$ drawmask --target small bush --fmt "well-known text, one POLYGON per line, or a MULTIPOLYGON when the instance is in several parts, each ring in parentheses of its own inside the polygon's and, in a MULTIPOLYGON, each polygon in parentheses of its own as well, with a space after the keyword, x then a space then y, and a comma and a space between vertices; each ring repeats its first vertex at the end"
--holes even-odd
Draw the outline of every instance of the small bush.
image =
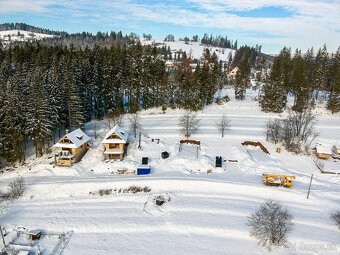
POLYGON ((123 193, 130 193, 134 194, 142 192, 146 192, 145 193, 152 191, 151 190, 150 188, 146 186, 144 187, 135 186, 132 186, 128 187, 129 188, 123 190, 123 193))
POLYGON ((10 198, 11 199, 15 199, 23 195, 25 188, 24 178, 20 177, 9 183, 9 190, 8 195, 10 198))
POLYGON ((151 191, 151 189, 149 187, 145 186, 143 190, 146 194, 147 193, 151 191))
POLYGON ((101 196, 106 195, 111 195, 112 193, 112 189, 100 189, 99 192, 100 197, 101 196))
POLYGON ((226 96, 219 98, 216 99, 216 104, 221 105, 230 101, 230 99, 227 94, 226 96))
POLYGON ((269 200, 264 203, 257 212, 251 214, 251 215, 248 219, 248 226, 250 226, 250 235, 254 237, 258 240, 258 244, 270 250, 272 246, 287 246, 287 234, 293 230, 293 225, 292 221, 293 217, 288 211, 287 209, 283 209, 279 202, 269 200))
POLYGON ((340 230, 340 209, 339 211, 335 211, 337 212, 331 214, 331 218, 339 228, 340 230))
MULTIPOLYGON (((97 191, 99 192, 91 192, 88 194, 96 195, 105 196, 103 195, 109 196, 107 195, 112 195, 112 193, 116 193, 118 194, 123 193, 127 193, 134 194, 143 192, 146 193, 150 192, 152 190, 148 187, 147 186, 143 187, 140 187, 134 185, 124 189, 120 188, 108 189, 101 189, 97 191)), ((1 198, 1 193, 0 195, 0 200, 1 198)))

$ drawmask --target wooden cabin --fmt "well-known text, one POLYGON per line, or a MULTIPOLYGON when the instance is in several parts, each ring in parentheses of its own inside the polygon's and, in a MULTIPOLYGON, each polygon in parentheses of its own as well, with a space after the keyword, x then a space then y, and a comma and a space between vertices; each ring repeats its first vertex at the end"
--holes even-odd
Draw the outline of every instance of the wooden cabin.
POLYGON ((81 160, 84 155, 88 149, 88 143, 91 139, 80 129, 78 129, 66 134, 54 145, 58 150, 58 152, 55 156, 55 163, 60 166, 69 166, 81 160))
POLYGON ((332 156, 332 152, 330 147, 326 146, 325 146, 318 144, 317 146, 316 144, 315 151, 316 155, 319 159, 323 159, 327 160, 328 159, 332 156))
POLYGON ((35 230, 31 231, 28 233, 29 239, 33 241, 35 240, 39 240, 41 238, 42 232, 39 230, 35 230))
POLYGON ((128 138, 128 133, 123 131, 119 126, 116 126, 108 132, 105 137, 102 143, 104 146, 104 158, 107 159, 117 159, 121 160, 123 159, 127 144, 128 138))

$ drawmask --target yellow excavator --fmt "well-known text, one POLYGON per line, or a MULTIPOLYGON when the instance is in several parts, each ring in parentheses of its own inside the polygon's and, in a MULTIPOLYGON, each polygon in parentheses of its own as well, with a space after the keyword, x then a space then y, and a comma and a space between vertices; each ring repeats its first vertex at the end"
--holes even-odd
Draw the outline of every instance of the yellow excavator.
POLYGON ((282 186, 288 188, 292 186, 292 180, 295 179, 295 176, 284 175, 276 174, 262 174, 264 184, 270 186, 282 186))

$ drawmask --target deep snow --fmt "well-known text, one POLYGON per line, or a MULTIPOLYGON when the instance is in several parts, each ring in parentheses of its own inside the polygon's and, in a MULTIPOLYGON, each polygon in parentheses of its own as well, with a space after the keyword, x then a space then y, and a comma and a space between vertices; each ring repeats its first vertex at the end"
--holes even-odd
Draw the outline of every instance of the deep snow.
MULTIPOLYGON (((150 109, 140 113, 143 128, 142 149, 138 150, 137 145, 131 133, 128 155, 122 162, 103 162, 102 157, 102 149, 101 141, 109 128, 105 121, 98 122, 97 139, 92 141, 91 147, 81 162, 71 167, 54 167, 50 163, 54 160, 49 158, 37 159, 31 158, 27 166, 1 175, 0 184, 3 190, 8 182, 17 176, 23 176, 27 184, 27 189, 22 198, 8 205, 0 222, 8 228, 14 225, 60 233, 73 230, 74 233, 63 255, 80 254, 172 254, 236 254, 340 254, 340 231, 329 218, 329 214, 340 207, 339 175, 323 175, 314 163, 312 156, 304 155, 297 156, 287 152, 276 153, 274 145, 265 141, 265 121, 279 115, 262 113, 255 99, 256 92, 248 90, 246 102, 231 101, 223 105, 212 105, 199 112, 197 116, 201 119, 199 131, 191 138, 200 140, 202 145, 197 159, 195 147, 185 146, 180 154, 178 150, 180 137, 177 122, 184 110, 167 110, 164 115, 160 109, 150 109), (248 235, 247 217, 267 199, 276 199, 294 215, 294 231, 288 236, 292 247, 275 249, 270 253, 257 245, 255 240, 248 235), (263 186, 261 176, 263 172, 284 173, 297 175, 292 188, 263 186), (88 194, 102 189, 115 189, 125 188, 133 185, 151 187, 151 193, 125 194, 114 193, 108 196, 88 194), (149 156, 152 172, 149 176, 121 175, 113 173, 118 169, 134 170, 140 163, 143 156, 149 156), (231 118, 231 127, 224 138, 219 135, 214 123, 224 112, 231 118), (246 140, 260 141, 268 148, 270 155, 265 154, 255 148, 243 147, 240 143, 246 140), (160 194, 169 194, 171 201, 158 208, 152 204, 152 198, 160 194), (222 156, 224 160, 239 160, 234 163, 224 162, 223 168, 214 168, 214 156, 222 156), (314 175, 310 198, 306 199, 307 191, 311 174, 314 175), (168 150, 170 158, 162 159, 160 153, 168 150), (159 138, 161 143, 151 142, 151 138, 159 138), (212 170, 212 174, 207 174, 207 170, 212 170)), ((320 112, 317 128, 321 135, 316 142, 332 144, 340 140, 340 116, 327 113, 321 104, 316 111, 320 112)), ((94 138, 94 121, 86 125, 86 133, 94 138)), ((224 92, 232 95, 231 89, 224 92)))

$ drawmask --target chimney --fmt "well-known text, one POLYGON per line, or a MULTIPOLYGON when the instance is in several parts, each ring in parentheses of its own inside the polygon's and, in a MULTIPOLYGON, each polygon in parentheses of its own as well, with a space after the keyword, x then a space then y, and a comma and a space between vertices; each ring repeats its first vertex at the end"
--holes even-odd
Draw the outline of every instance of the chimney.
POLYGON ((69 132, 68 128, 67 130, 66 128, 65 133, 68 134, 69 132))

